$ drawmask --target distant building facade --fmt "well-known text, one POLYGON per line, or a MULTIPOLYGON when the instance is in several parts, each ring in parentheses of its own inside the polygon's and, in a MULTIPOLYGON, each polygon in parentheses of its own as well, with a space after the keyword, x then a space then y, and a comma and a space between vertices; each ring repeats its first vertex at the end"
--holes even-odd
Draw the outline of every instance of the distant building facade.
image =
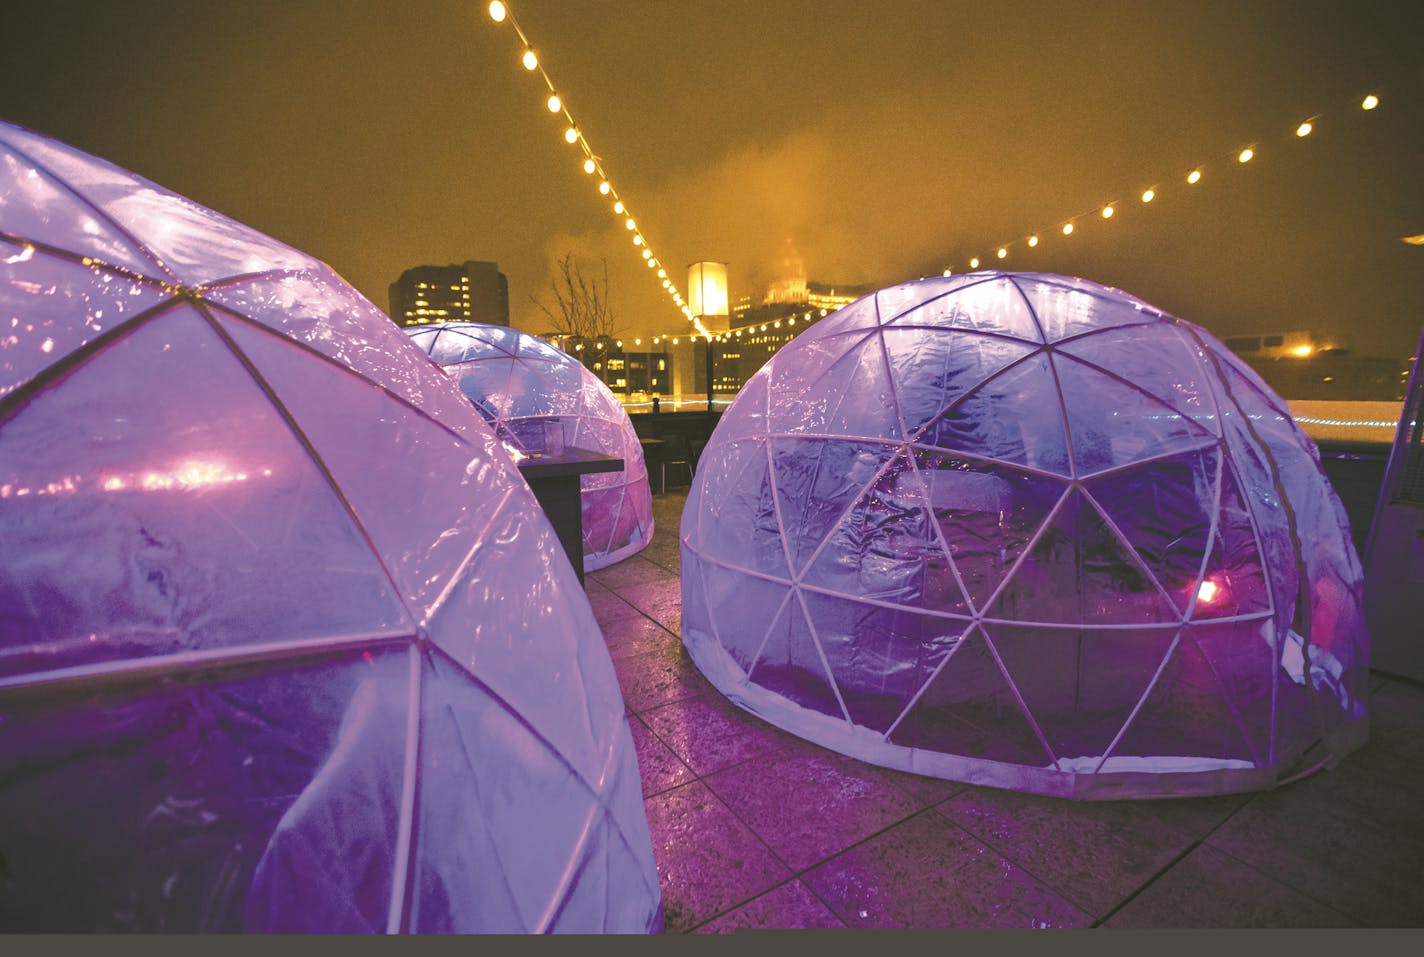
POLYGON ((462 263, 445 266, 422 265, 407 269, 389 288, 391 318, 403 327, 442 322, 466 321, 505 326, 509 325, 509 303, 507 279, 494 262, 467 261, 462 263))

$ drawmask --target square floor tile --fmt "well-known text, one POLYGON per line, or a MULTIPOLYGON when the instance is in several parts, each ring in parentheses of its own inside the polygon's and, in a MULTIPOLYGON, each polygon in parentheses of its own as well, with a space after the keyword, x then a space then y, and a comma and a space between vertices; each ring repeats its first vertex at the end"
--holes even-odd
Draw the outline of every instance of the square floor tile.
POLYGON ((675 634, 680 635, 681 623, 681 585, 678 579, 665 579, 618 588, 617 594, 626 601, 675 634))
POLYGON ((616 592, 623 587, 661 581, 675 580, 679 577, 660 564, 648 560, 644 555, 651 545, 642 551, 614 564, 610 565, 591 573, 591 577, 600 584, 616 592))
POLYGON ((667 931, 682 932, 758 897, 791 876, 787 868, 700 782, 694 781, 645 800, 662 897, 667 931))
POLYGON ((694 932, 725 934, 747 929, 841 929, 846 926, 798 880, 792 880, 729 912, 697 928, 694 932))
POLYGON ((693 779, 692 771, 635 715, 630 715, 628 719, 642 782, 642 790, 645 797, 653 795, 685 783, 693 779))
POLYGON ((1424 927, 1424 846, 1344 807, 1328 802, 1311 802, 1299 799, 1283 800, 1282 794, 1310 780, 1258 795, 1207 839, 1207 843, 1290 887, 1370 927, 1424 927))
POLYGON ((697 694, 710 685, 693 664, 679 643, 643 654, 613 658, 613 663, 627 710, 636 713, 697 694))
POLYGON ((782 747, 791 739, 787 734, 733 705, 710 687, 706 693, 691 695, 641 713, 643 720, 672 751, 698 775, 703 776, 782 747))
POLYGON ((1107 927, 1140 928, 1295 928, 1358 926, 1350 918, 1207 845, 1199 845, 1104 923, 1107 927))
POLYGON ((907 793, 888 782, 882 769, 813 745, 796 742, 771 753, 705 777, 706 784, 794 871, 801 871, 906 818, 920 807, 907 793))
POLYGON ((615 659, 654 653, 675 654, 681 652, 681 642, 679 638, 640 612, 634 611, 634 617, 621 618, 602 625, 603 636, 611 658, 615 659))
MULTIPOLYGON (((1181 802, 1133 801, 1077 801, 974 786, 933 808, 1043 881, 1096 918, 1103 918, 1191 846, 1198 836, 1172 825, 1163 805, 1181 802)), ((1226 802, 1207 797, 1225 815, 1241 801, 1226 802)))
POLYGON ((850 927, 977 928, 1040 928, 1089 926, 1092 918, 1044 884, 938 813, 928 809, 801 875, 803 882, 850 927))

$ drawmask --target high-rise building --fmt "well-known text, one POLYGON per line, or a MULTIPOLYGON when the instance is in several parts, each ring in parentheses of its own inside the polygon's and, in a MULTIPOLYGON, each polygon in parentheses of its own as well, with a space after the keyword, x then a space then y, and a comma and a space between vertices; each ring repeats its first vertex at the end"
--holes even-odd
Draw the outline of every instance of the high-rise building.
POLYGON ((467 261, 449 266, 418 266, 407 269, 389 288, 391 318, 400 325, 407 326, 441 322, 467 321, 509 326, 509 308, 507 279, 494 262, 467 261))

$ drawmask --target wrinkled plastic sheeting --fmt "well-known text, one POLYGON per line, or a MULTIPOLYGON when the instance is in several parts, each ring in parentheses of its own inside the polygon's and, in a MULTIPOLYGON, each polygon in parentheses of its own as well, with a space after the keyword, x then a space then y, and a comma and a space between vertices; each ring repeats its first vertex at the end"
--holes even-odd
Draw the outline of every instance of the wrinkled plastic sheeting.
POLYGON ((1119 291, 1065 276, 989 272, 902 284, 861 299, 806 330, 754 375, 723 416, 705 451, 682 518, 683 641, 697 666, 728 698, 790 732, 873 763, 963 781, 1087 799, 1253 790, 1340 758, 1365 740, 1368 648, 1360 601, 1362 575, 1342 507, 1321 468, 1317 451, 1267 386, 1209 334, 1119 291))
POLYGON ((394 324, 318 261, 104 162, 14 126, 0 124, 0 680, 1 927, 8 931, 639 932, 661 929, 660 895, 632 742, 611 662, 586 598, 537 503, 493 432, 394 324))
POLYGON ((650 486, 641 444, 626 412, 608 387, 577 360, 544 341, 511 328, 468 322, 450 322, 405 328, 408 335, 453 377, 466 396, 504 440, 521 454, 536 454, 562 447, 576 447, 622 458, 624 469, 580 476, 584 571, 592 571, 619 562, 648 546, 654 530, 650 486))

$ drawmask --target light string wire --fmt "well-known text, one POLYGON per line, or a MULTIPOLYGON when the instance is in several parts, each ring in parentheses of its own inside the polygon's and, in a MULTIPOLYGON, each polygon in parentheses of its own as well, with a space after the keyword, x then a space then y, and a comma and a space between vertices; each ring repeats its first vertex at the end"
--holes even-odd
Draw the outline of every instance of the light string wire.
MULTIPOLYGON (((978 255, 968 258, 968 269, 972 271, 1004 260, 1019 246, 1037 248, 1051 237, 1066 239, 1076 234, 1080 225, 1097 219, 1110 220, 1119 212, 1134 204, 1120 200, 1111 200, 1072 216, 1057 219, 1053 225, 1036 230, 1012 240, 990 244, 991 254, 982 258, 978 255)), ((1222 165, 1240 167, 1257 160, 1263 139, 1243 145, 1210 164, 1200 164, 1184 167, 1170 178, 1162 178, 1136 192, 1135 205, 1148 205, 1160 198, 1166 183, 1171 182, 1190 189, 1205 181, 1207 168, 1215 168, 1218 162, 1222 165)), ((1300 120, 1289 140, 1301 140, 1313 135, 1324 114, 1317 113, 1300 120)), ((1373 112, 1381 106, 1381 89, 1377 89, 1350 101, 1362 112, 1373 112)), ((954 269, 946 266, 943 276, 953 275, 954 269)))
POLYGON ((586 174, 597 177, 599 193, 611 201, 614 214, 623 219, 624 226, 632 235, 632 243, 638 248, 646 267, 654 270, 662 287, 679 310, 694 325, 695 333, 711 341, 712 335, 693 312, 658 256, 653 253, 643 232, 625 200, 620 196, 605 168, 601 157, 594 152, 582 129, 574 119, 563 96, 550 78, 527 35, 519 24, 508 4, 502 0, 492 0, 487 7, 490 19, 497 23, 511 25, 522 46, 521 61, 526 71, 538 73, 548 90, 545 105, 549 112, 563 117, 567 124, 563 137, 568 144, 578 146, 584 157, 582 167, 586 174))

